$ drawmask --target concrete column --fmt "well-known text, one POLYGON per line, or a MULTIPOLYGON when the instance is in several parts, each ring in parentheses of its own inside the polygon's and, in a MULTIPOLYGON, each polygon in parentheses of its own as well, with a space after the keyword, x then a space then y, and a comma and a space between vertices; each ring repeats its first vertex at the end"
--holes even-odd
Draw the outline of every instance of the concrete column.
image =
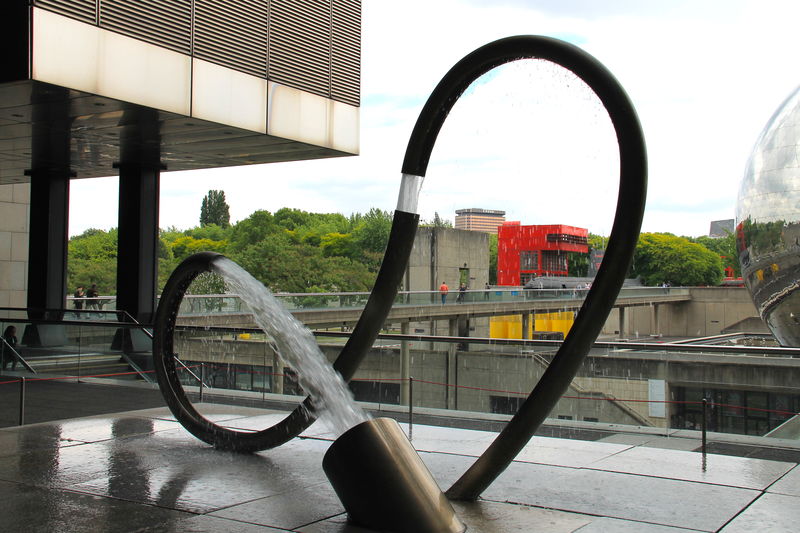
POLYGON ((273 350, 272 363, 272 383, 271 392, 277 394, 283 394, 284 390, 283 366, 283 362, 276 351, 273 350))
POLYGON ((625 311, 626 311, 625 307, 618 307, 619 327, 618 325, 619 333, 619 338, 626 338, 626 322, 625 324, 626 315, 625 311))
MULTIPOLYGON (((449 409, 457 409, 458 402, 457 397, 458 371, 457 365, 458 361, 457 354, 457 343, 448 343, 446 367, 447 384, 446 391, 446 407, 449 409)), ((452 337, 457 335, 458 331, 458 318, 449 319, 449 330, 448 335, 452 337)))
POLYGON ((524 313, 520 316, 522 316, 522 328, 521 339, 529 339, 530 337, 529 332, 528 334, 530 323, 531 317, 531 313, 524 313))
MULTIPOLYGON (((409 342, 405 340, 401 340, 400 347, 400 377, 401 381, 400 402, 401 405, 408 405, 410 398, 410 385, 409 381, 410 375, 410 353, 409 342)), ((410 329, 409 322, 401 322, 401 334, 407 335, 410 329)))
POLYGON ((655 304, 651 304, 651 335, 660 335, 659 310, 659 305, 655 304))

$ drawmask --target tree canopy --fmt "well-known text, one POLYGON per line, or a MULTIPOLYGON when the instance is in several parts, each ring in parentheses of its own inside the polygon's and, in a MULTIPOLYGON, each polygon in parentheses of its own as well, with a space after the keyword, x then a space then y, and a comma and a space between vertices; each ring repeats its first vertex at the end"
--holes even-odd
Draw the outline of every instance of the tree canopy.
MULTIPOLYGON (((392 224, 392 213, 375 208, 364 214, 356 213, 348 217, 335 213, 313 213, 291 208, 283 208, 273 213, 260 209, 234 225, 225 226, 211 222, 186 230, 170 228, 161 231, 158 251, 160 288, 180 261, 194 253, 205 250, 223 253, 241 265, 272 290, 286 292, 342 292, 370 290, 380 267, 392 224)), ((716 285, 722 280, 723 263, 738 269, 733 235, 720 239, 701 237, 691 239, 663 233, 642 233, 639 239, 630 276, 639 276, 646 285, 716 285)), ((88 286, 95 282, 103 295, 116 294, 117 230, 91 229, 69 240, 68 281, 71 291, 79 285, 88 286)), ((588 254, 570 254, 570 275, 585 276, 588 264, 588 254)), ((497 235, 490 235, 489 281, 496 284, 497 235)), ((608 238, 590 234, 589 249, 603 249, 608 238)), ((219 284, 210 283, 192 290, 221 292, 219 284)), ((435 216, 431 224, 447 228, 447 222, 435 216)))
POLYGON ((223 228, 230 226, 230 220, 229 207, 225 199, 225 193, 221 190, 209 190, 207 194, 203 199, 201 204, 200 219, 200 225, 201 227, 213 224, 223 228))
POLYGON ((723 269, 732 268, 735 277, 741 277, 741 269, 738 258, 738 253, 736 247, 735 235, 729 232, 725 237, 717 238, 706 236, 701 236, 691 240, 701 245, 720 256, 722 263, 723 269))
MULTIPOLYGON (((314 213, 284 207, 274 213, 264 210, 257 211, 232 226, 224 226, 211 222, 186 230, 168 228, 160 232, 159 261, 159 281, 162 288, 168 276, 181 260, 198 251, 215 251, 226 255, 241 265, 272 290, 286 292, 322 292, 367 291, 371 289, 382 259, 392 222, 391 213, 377 209, 347 217, 337 213, 314 213)), ((103 294, 116 294, 117 231, 90 230, 69 240, 68 271, 70 286, 97 284, 103 294)), ((219 284, 207 283, 191 290, 220 292, 219 284)))
POLYGON ((636 249, 632 267, 633 276, 639 276, 645 285, 659 285, 664 283, 680 286, 718 285, 722 279, 723 271, 722 262, 719 255, 702 245, 685 238, 666 233, 641 233, 636 249))

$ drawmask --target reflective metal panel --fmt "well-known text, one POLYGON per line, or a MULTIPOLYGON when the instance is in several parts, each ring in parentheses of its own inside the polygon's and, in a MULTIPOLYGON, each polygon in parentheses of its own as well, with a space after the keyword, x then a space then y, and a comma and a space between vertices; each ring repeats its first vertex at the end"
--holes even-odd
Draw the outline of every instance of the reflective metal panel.
POLYGON ((791 94, 770 119, 760 136, 749 159, 741 185, 737 204, 736 235, 739 258, 745 283, 761 316, 780 343, 785 346, 800 346, 800 268, 800 164, 798 157, 800 138, 800 87, 791 94))

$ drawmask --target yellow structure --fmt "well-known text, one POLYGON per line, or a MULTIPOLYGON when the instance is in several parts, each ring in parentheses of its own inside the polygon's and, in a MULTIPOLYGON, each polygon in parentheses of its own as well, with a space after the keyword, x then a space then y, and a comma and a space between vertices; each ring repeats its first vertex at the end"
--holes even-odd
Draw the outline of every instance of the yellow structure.
MULTIPOLYGON (((542 313, 533 314, 534 319, 529 322, 527 335, 523 338, 532 338, 532 332, 537 331, 562 332, 566 336, 574 322, 574 315, 572 311, 558 311, 560 312, 542 313)), ((507 316, 490 317, 490 338, 522 339, 522 315, 505 315, 507 316)))

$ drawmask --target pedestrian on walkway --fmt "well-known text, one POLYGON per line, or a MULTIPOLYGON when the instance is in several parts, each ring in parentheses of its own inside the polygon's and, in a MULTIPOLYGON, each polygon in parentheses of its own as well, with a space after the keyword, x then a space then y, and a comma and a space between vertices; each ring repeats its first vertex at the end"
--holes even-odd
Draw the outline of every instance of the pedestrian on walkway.
POLYGON ((446 283, 446 282, 443 281, 439 289, 439 290, 441 297, 441 303, 444 304, 446 303, 446 300, 449 289, 446 283))
POLYGON ((16 331, 16 327, 12 325, 8 325, 3 334, 2 345, 0 348, 0 361, 2 361, 2 369, 5 370, 10 362, 12 371, 16 369, 17 361, 16 348, 17 342, 16 331))
MULTIPOLYGON (((80 311, 83 309, 84 301, 86 294, 83 286, 78 286, 76 290, 73 295, 73 304, 75 310, 80 311)), ((75 313, 77 319, 81 319, 81 313, 75 313)))
POLYGON ((92 284, 90 288, 86 292, 86 306, 87 310, 93 309, 94 310, 100 310, 98 297, 99 295, 96 284, 92 284))

